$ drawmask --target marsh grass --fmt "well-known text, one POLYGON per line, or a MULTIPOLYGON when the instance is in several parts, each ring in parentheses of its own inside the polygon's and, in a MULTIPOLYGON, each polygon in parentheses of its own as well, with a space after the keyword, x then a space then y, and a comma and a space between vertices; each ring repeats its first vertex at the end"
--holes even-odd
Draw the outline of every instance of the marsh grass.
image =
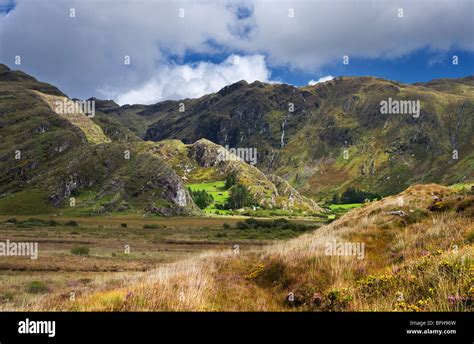
POLYGON ((303 234, 296 238, 241 252, 229 249, 208 252, 184 260, 162 265, 152 270, 118 279, 113 283, 105 281, 95 283, 95 287, 82 295, 72 304, 54 296, 46 295, 27 309, 39 309, 93 311, 134 311, 138 310, 207 311, 472 311, 474 291, 472 284, 472 234, 474 226, 469 208, 459 212, 449 208, 441 212, 428 211, 434 193, 449 202, 454 199, 465 202, 470 195, 459 196, 449 189, 435 185, 412 186, 402 194, 367 204, 351 211, 332 223, 312 232, 303 234), (326 243, 333 240, 365 243, 365 259, 359 259, 355 256, 332 256, 324 254, 326 243), (409 219, 388 213, 393 209, 402 209, 409 219))

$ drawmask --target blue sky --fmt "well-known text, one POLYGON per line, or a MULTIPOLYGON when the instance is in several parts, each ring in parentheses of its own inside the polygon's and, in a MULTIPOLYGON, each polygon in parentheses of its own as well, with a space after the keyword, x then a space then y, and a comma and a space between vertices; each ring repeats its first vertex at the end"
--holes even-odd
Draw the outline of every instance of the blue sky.
MULTIPOLYGON (((372 59, 362 58, 351 58, 349 65, 344 65, 341 60, 323 65, 317 74, 294 68, 278 67, 270 68, 272 80, 299 86, 307 85, 308 80, 329 75, 336 76, 375 76, 395 81, 406 83, 424 82, 439 78, 458 78, 474 74, 474 52, 453 49, 443 52, 435 52, 427 48, 422 48, 404 56, 394 59, 386 59, 376 58, 372 59), (453 65, 453 56, 458 56, 458 65, 453 65)), ((202 61, 208 61, 216 64, 220 63, 228 57, 228 51, 214 54, 187 54, 179 60, 170 55, 170 61, 187 64, 202 61)), ((238 51, 235 53, 243 53, 238 51)))
POLYGON ((282 82, 300 86, 331 76, 374 76, 407 83, 422 82, 437 78, 463 77, 474 73, 474 1, 468 0, 393 0, 331 0, 296 0, 292 1, 240 0, 173 1, 129 0, 51 0, 45 1, 23 0, 0 0, 0 61, 15 69, 21 69, 41 80, 55 84, 70 96, 84 98, 93 97, 110 98, 122 103, 152 103, 163 100, 196 97, 216 91, 228 84, 244 79, 248 81, 282 82), (349 66, 342 63, 344 54, 350 57, 349 66), (451 59, 457 55, 460 63, 454 66, 451 59), (21 56, 21 65, 14 64, 16 56, 21 56), (131 64, 124 64, 124 57, 129 55, 131 64), (185 10, 181 18, 179 10, 185 10), (76 14, 71 17, 71 8, 76 14))
POLYGON ((2 0, 4 1, 0 1, 0 12, 7 13, 14 9, 15 5, 15 4, 14 0, 2 0))

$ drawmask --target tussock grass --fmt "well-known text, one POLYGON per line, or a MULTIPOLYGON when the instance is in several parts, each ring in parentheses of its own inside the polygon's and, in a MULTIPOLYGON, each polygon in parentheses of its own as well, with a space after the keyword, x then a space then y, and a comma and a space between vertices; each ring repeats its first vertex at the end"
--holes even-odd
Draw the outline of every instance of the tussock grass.
POLYGON ((161 266, 151 271, 116 280, 117 284, 99 283, 94 289, 72 302, 46 295, 28 309, 99 311, 171 310, 176 311, 372 311, 473 311, 472 299, 474 292, 472 277, 472 239, 474 228, 470 207, 472 195, 459 195, 454 190, 432 184, 414 186, 399 194, 351 211, 332 223, 317 230, 287 241, 241 253, 235 250, 214 251, 192 258, 161 266), (364 242, 366 257, 325 255, 326 243, 333 242, 364 242), (444 202, 470 204, 468 208, 458 212, 454 206, 438 212, 427 211, 436 196, 444 202), (393 210, 403 211, 404 216, 394 215, 393 210))

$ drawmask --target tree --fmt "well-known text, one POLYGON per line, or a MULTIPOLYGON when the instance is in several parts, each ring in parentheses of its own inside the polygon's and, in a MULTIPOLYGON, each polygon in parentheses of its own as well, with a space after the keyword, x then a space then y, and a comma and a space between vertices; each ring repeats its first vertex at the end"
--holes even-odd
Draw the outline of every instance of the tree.
POLYGON ((236 184, 236 174, 237 173, 233 172, 229 174, 228 174, 225 180, 225 188, 228 189, 229 189, 236 184))
POLYGON ((194 202, 199 208, 203 209, 207 207, 209 205, 214 202, 214 200, 213 196, 209 194, 206 191, 202 190, 192 191, 194 190, 188 189, 192 198, 194 202))
POLYGON ((230 190, 230 194, 227 203, 227 207, 230 209, 237 209, 253 205, 255 202, 252 196, 248 190, 244 185, 240 184, 235 184, 230 190))
POLYGON ((365 201, 366 199, 371 200, 379 198, 381 198, 379 194, 364 191, 349 187, 342 194, 340 199, 340 203, 348 204, 351 203, 361 203, 365 201))

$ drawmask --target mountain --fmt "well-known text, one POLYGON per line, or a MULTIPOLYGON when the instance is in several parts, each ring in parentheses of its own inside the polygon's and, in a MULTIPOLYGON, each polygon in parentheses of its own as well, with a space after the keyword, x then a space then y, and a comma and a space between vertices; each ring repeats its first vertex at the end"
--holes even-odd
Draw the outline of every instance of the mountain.
POLYGON ((82 215, 101 214, 114 212, 156 214, 165 216, 203 214, 194 203, 186 186, 189 174, 183 172, 183 162, 187 163, 194 171, 192 179, 202 182, 226 179, 227 173, 234 173, 240 183, 246 185, 256 201, 263 207, 317 211, 321 210, 314 201, 304 198, 292 187, 275 176, 267 176, 256 168, 242 161, 217 161, 218 155, 224 148, 203 139, 190 146, 180 142, 145 142, 136 133, 140 130, 131 124, 130 129, 114 116, 108 114, 117 112, 127 114, 127 107, 120 107, 112 101, 89 99, 100 110, 93 116, 86 113, 85 109, 75 106, 80 102, 69 98, 56 87, 43 83, 20 71, 13 71, 4 65, 0 66, 0 213, 67 212, 82 215), (174 147, 184 154, 171 156, 167 154, 174 147), (207 173, 197 178, 197 170, 207 173))
POLYGON ((87 116, 83 110, 64 114, 55 107, 56 103, 75 103, 56 87, 39 81, 25 73, 0 65, 0 203, 13 203, 7 197, 29 190, 35 197, 22 196, 18 202, 24 205, 24 198, 45 200, 46 207, 67 208, 70 197, 77 198, 84 213, 101 213, 113 211, 158 213, 167 215, 200 213, 187 191, 187 184, 222 180, 230 173, 236 174, 239 182, 248 188, 260 207, 317 211, 321 210, 314 201, 327 200, 350 186, 384 196, 396 193, 417 182, 433 182, 450 184, 472 180, 474 176, 473 124, 474 77, 455 79, 441 79, 409 85, 371 77, 342 77, 312 86, 296 87, 290 85, 240 81, 201 98, 162 102, 152 105, 119 105, 110 100, 88 99, 95 103, 95 117, 87 116), (394 100, 420 101, 419 115, 381 113, 381 102, 394 100), (257 149, 255 167, 236 158, 221 162, 218 157, 223 148, 257 149))
POLYGON ((309 211, 318 211, 322 209, 312 200, 304 197, 287 182, 275 175, 265 174, 255 167, 242 161, 235 155, 230 159, 221 159, 220 155, 224 148, 206 139, 201 139, 192 144, 185 144, 179 140, 165 140, 153 144, 148 141, 147 150, 149 154, 157 154, 171 166, 184 180, 192 182, 199 182, 213 180, 222 180, 232 173, 239 183, 246 186, 260 206, 271 209, 278 208, 286 210, 297 209, 309 211))
POLYGON ((56 101, 72 102, 63 93, 53 86, 39 82, 35 79, 19 71, 11 71, 2 64, 0 78, 0 181, 0 209, 4 212, 11 210, 28 212, 81 210, 87 213, 102 213, 114 210, 128 211, 154 209, 158 212, 163 209, 174 214, 190 214, 198 211, 179 176, 158 157, 139 154, 133 144, 134 134, 130 132, 131 140, 126 140, 128 130, 119 123, 114 123, 109 119, 97 119, 97 123, 83 113, 56 113, 53 109, 56 101), (126 137, 122 140, 116 140, 119 130, 126 137), (130 159, 124 158, 126 150, 130 152, 130 159), (106 123, 103 127, 99 123, 106 123))
POLYGON ((372 77, 341 77, 312 86, 296 87, 288 85, 241 81, 223 88, 219 92, 194 99, 161 102, 153 105, 129 105, 104 108, 103 112, 126 126, 138 136, 151 141, 178 139, 188 144, 204 138, 220 145, 236 148, 258 148, 258 169, 276 175, 287 181, 303 194, 318 200, 331 198, 334 193, 343 191, 350 186, 384 195, 397 193, 418 182, 434 182, 448 184, 474 179, 473 125, 474 103, 474 76, 457 79, 440 79, 425 83, 405 84, 372 77), (420 102, 419 116, 407 114, 381 114, 381 101, 395 100, 420 102))

